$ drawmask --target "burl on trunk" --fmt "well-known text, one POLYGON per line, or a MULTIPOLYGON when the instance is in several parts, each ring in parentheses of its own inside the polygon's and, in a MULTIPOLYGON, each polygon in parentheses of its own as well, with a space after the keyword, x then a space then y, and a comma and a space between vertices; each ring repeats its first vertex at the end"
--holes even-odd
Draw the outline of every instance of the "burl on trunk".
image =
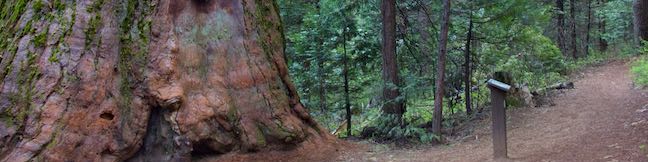
POLYGON ((276 4, 271 0, 12 0, 0 0, 1 17, 0 53, 0 161, 22 161, 35 160, 58 161, 92 161, 191 160, 191 158, 215 156, 233 152, 249 152, 294 149, 305 143, 327 143, 334 139, 310 117, 300 102, 294 86, 289 79, 284 54, 282 29, 276 4))

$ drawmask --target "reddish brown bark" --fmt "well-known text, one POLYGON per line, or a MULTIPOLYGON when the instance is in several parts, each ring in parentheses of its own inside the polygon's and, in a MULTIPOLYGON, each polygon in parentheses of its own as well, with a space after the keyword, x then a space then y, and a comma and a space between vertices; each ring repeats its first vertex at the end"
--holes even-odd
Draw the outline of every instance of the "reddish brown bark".
POLYGON ((564 33, 565 35, 564 29, 565 23, 564 14, 565 16, 564 4, 564 0, 556 0, 556 5, 558 12, 556 15, 557 15, 557 19, 558 39, 558 44, 562 52, 564 53, 566 52, 565 37, 564 33))
POLYGON ((587 3, 587 25, 585 35, 586 33, 586 38, 584 44, 585 42, 585 56, 586 58, 589 54, 590 44, 590 34, 592 23, 592 0, 588 0, 587 3))
POLYGON ((648 0, 635 0, 633 4, 634 18, 635 31, 636 31, 638 37, 643 40, 648 40, 648 0))
MULTIPOLYGON (((311 143, 327 143, 333 140, 326 130, 318 126, 303 107, 289 78, 284 58, 282 29, 275 1, 231 0, 206 0, 106 1, 61 1, 62 5, 48 2, 41 8, 33 7, 38 1, 27 1, 24 13, 14 13, 19 19, 10 26, 12 31, 30 30, 29 22, 34 32, 0 36, 16 41, 2 44, 0 67, 7 69, 0 83, 0 161, 121 161, 125 160, 184 161, 199 157, 216 157, 227 153, 278 150, 290 150, 311 143), (55 19, 47 19, 30 13, 55 14, 55 19), (44 43, 40 33, 45 33, 44 43)), ((4 0, 5 5, 21 5, 4 0)))
MULTIPOLYGON (((421 1, 417 1, 419 2, 419 10, 417 13, 417 21, 421 24, 415 27, 420 35, 420 48, 422 55, 421 59, 422 59, 424 65, 420 68, 424 76, 428 75, 433 74, 433 56, 431 53, 431 43, 430 41, 432 37, 428 30, 431 26, 430 18, 427 11, 427 7, 425 3, 421 1)), ((426 83, 426 86, 431 85, 432 81, 428 82, 430 83, 426 83)))
POLYGON ((472 11, 469 16, 469 22, 465 45, 464 61, 464 79, 463 77, 464 85, 464 94, 466 113, 468 115, 472 114, 471 90, 472 86, 471 85, 471 72, 472 74, 471 65, 471 48, 473 36, 473 28, 472 11))
POLYGON ((578 50, 577 37, 576 28, 577 24, 576 17, 576 9, 575 11, 576 5, 575 0, 570 0, 570 9, 571 23, 572 21, 571 28, 571 40, 572 54, 572 58, 577 58, 578 56, 578 50))
POLYGON ((397 59, 396 54, 396 0, 382 0, 381 8, 383 24, 382 39, 383 37, 382 46, 382 53, 383 57, 382 61, 383 95, 385 102, 384 106, 382 108, 383 113, 395 115, 399 117, 405 112, 405 108, 403 102, 397 99, 400 95, 398 87, 400 84, 398 73, 397 59))
MULTIPOLYGON (((606 32, 606 22, 604 16, 603 16, 599 18, 599 50, 603 52, 607 51, 608 45, 607 41, 603 38, 603 34, 607 33, 606 32)), ((608 0, 599 0, 599 7, 603 7, 607 1, 608 0)))
POLYGON ((445 63, 447 51, 447 44, 449 28, 450 20, 450 13, 451 5, 450 0, 443 0, 443 10, 441 28, 441 32, 439 36, 439 54, 437 62, 437 68, 436 89, 434 107, 432 129, 433 133, 440 137, 442 135, 441 131, 442 127, 443 113, 442 115, 443 107, 444 88, 445 70, 445 63))
POLYGON ((343 80, 345 107, 346 112, 347 130, 347 136, 350 137, 352 136, 352 114, 351 105, 350 92, 350 88, 349 81, 350 83, 349 72, 349 58, 347 53, 347 49, 346 45, 347 41, 347 28, 346 23, 342 30, 343 48, 343 60, 342 58, 343 64, 343 80))

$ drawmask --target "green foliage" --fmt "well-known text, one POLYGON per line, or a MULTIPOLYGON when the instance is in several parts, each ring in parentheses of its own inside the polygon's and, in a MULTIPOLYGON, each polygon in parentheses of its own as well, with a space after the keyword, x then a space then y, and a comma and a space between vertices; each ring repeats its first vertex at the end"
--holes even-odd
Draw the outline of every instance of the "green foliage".
POLYGON ((605 33, 599 33, 605 40, 611 43, 624 43, 629 40, 632 40, 633 34, 631 31, 632 29, 632 23, 633 12, 631 7, 633 0, 612 0, 604 4, 596 13, 598 17, 603 18, 606 23, 606 28, 605 33))
POLYGON ((32 7, 33 7, 35 13, 39 13, 41 10, 42 12, 42 10, 45 5, 42 1, 43 0, 36 0, 33 5, 32 7))
POLYGON ((484 60, 491 60, 495 70, 488 73, 493 73, 497 71, 507 72, 511 74, 516 83, 527 83, 531 89, 536 89, 544 87, 550 84, 554 84, 565 79, 560 75, 566 73, 567 67, 565 63, 565 59, 559 50, 551 40, 543 35, 535 29, 531 28, 524 28, 516 39, 517 39, 517 43, 523 46, 512 48, 507 48, 508 52, 514 53, 514 55, 502 55, 499 57, 485 56, 484 60))
POLYGON ((304 105, 310 108, 313 115, 320 123, 331 130, 335 130, 343 122, 345 114, 344 108, 343 67, 341 63, 345 58, 349 60, 349 78, 351 106, 354 112, 366 114, 366 103, 373 98, 379 88, 380 72, 380 45, 377 34, 380 30, 378 18, 380 13, 375 8, 379 2, 375 0, 347 1, 338 0, 306 1, 281 0, 279 3, 282 9, 281 15, 283 20, 287 46, 286 51, 289 69, 300 94, 304 105))
MULTIPOLYGON (((124 16, 120 21, 119 30, 120 48, 117 69, 119 76, 118 87, 119 85, 119 91, 118 106, 123 114, 129 114, 131 105, 134 86, 138 82, 142 82, 142 75, 148 54, 148 48, 151 32, 151 16, 156 5, 149 0, 124 0, 116 10, 119 14, 123 14, 124 16)), ((130 118, 130 116, 125 116, 124 119, 130 118)))
POLYGON ((641 45, 638 51, 641 54, 648 54, 648 41, 641 40, 643 41, 641 41, 642 47, 641 45))
POLYGON ((86 45, 86 49, 89 45, 93 41, 98 29, 101 24, 101 16, 98 14, 92 17, 91 18, 88 23, 88 28, 85 29, 86 40, 85 41, 86 45))
POLYGON ((32 40, 35 46, 40 47, 44 46, 47 40, 47 32, 43 32, 39 34, 34 37, 33 40, 32 40))
POLYGON ((416 142, 428 143, 434 140, 440 138, 424 128, 419 127, 411 122, 411 118, 403 118, 403 120, 399 122, 393 122, 401 120, 397 116, 393 115, 383 114, 371 122, 374 122, 369 125, 375 126, 375 131, 370 135, 378 138, 381 140, 402 139, 410 140, 416 142))
POLYGON ((21 16, 25 10, 28 2, 27 0, 19 0, 15 1, 2 1, 1 7, 0 18, 0 28, 6 31, 0 32, 0 50, 4 50, 14 48, 10 46, 16 46, 10 43, 14 43, 14 33, 18 30, 14 26, 18 20, 19 16, 21 16))
POLYGON ((601 52, 597 51, 593 51, 595 52, 591 52, 589 56, 575 60, 569 60, 567 64, 568 68, 569 71, 572 72, 576 71, 581 70, 582 67, 586 67, 588 66, 597 64, 605 61, 611 59, 612 56, 606 53, 601 52))
POLYGON ((636 84, 639 86, 648 86, 648 57, 645 56, 641 58, 633 63, 631 69, 635 83, 636 84))
POLYGON ((103 4, 103 0, 98 0, 94 2, 87 8, 87 12, 90 13, 94 14, 90 19, 88 23, 87 27, 84 31, 85 35, 85 46, 86 50, 90 47, 91 43, 96 39, 95 37, 98 31, 97 31, 102 23, 102 17, 100 12, 103 4))
POLYGON ((65 9, 66 5, 63 1, 64 0, 54 0, 54 8, 58 11, 63 11, 65 9))
MULTIPOLYGON (((400 122, 393 122, 394 118, 382 114, 380 107, 387 101, 380 101, 383 87, 381 68, 381 20, 379 0, 360 0, 356 1, 328 0, 303 1, 293 0, 279 0, 286 39, 286 53, 290 73, 304 104, 319 123, 333 131, 338 130, 345 121, 343 66, 342 59, 349 58, 349 80, 353 127, 352 134, 357 136, 366 127, 377 127, 381 138, 400 138, 422 141, 434 138, 422 127, 432 121, 432 108, 434 104, 434 87, 436 59, 441 8, 441 1, 398 0, 397 27, 397 52, 401 81, 401 85, 389 85, 389 88, 398 88, 402 95, 396 99, 405 101, 407 109, 400 122)), ((634 55, 637 50, 632 46, 631 16, 630 0, 612 0, 595 9, 595 20, 604 19, 607 24, 605 32, 599 32, 593 23, 590 42, 585 42, 585 34, 578 35, 577 42, 581 54, 585 43, 589 43, 589 55, 574 59, 565 57, 566 49, 559 49, 557 44, 555 20, 556 14, 554 1, 498 0, 476 0, 472 1, 453 1, 453 11, 451 18, 446 66, 444 105, 444 127, 451 127, 462 121, 471 119, 465 114, 464 83, 464 64, 469 61, 472 69, 470 80, 471 86, 472 107, 478 112, 489 103, 489 93, 483 82, 492 77, 495 72, 508 72, 517 85, 528 85, 532 91, 565 81, 568 73, 583 67, 601 62, 617 55, 634 55), (610 47, 608 53, 594 50, 599 37, 608 42, 610 47), (473 23, 469 60, 465 60, 467 35, 471 21, 473 23)), ((581 13, 576 16, 578 26, 585 25, 587 16, 581 13)))
POLYGON ((93 1, 93 3, 85 10, 89 13, 91 13, 100 12, 102 7, 104 3, 104 0, 95 0, 97 1, 93 1))

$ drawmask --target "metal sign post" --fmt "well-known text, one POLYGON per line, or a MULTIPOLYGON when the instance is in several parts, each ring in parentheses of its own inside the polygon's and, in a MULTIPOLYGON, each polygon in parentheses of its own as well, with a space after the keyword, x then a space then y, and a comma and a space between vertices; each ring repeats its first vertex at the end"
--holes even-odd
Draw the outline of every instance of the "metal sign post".
POLYGON ((496 80, 490 79, 487 83, 489 88, 491 91, 492 118, 492 134, 494 154, 494 159, 503 159, 507 158, 507 145, 506 122, 505 97, 506 93, 510 90, 511 86, 496 80))

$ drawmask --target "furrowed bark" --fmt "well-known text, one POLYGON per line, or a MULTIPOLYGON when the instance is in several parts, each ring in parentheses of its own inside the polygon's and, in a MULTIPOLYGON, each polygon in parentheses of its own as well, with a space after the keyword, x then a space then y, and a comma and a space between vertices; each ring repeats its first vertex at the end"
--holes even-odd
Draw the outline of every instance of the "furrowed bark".
POLYGON ((334 140, 326 130, 317 125, 303 106, 289 77, 284 57, 282 28, 275 1, 247 0, 130 0, 38 1, 20 0, 16 2, 3 1, 2 11, 11 14, 2 18, 6 23, 1 27, 11 31, 0 35, 2 77, 0 97, 0 161, 108 161, 177 160, 184 161, 207 156, 217 156, 229 153, 292 149, 309 142, 334 140))
POLYGON ((634 18, 635 31, 638 37, 642 40, 648 40, 648 0, 635 0, 633 4, 634 18))
POLYGON ((589 56, 590 42, 590 34, 592 23, 592 0, 588 0, 587 3, 587 25, 586 29, 585 50, 585 57, 589 56))
POLYGON ((405 111, 405 108, 403 102, 397 99, 400 95, 399 88, 400 82, 398 72, 396 52, 396 0, 382 0, 381 8, 383 24, 382 39, 382 47, 383 63, 382 67, 383 89, 383 98, 386 102, 382 108, 383 113, 396 115, 399 119, 405 111))
POLYGON ((564 17, 565 13, 564 6, 564 0, 556 0, 556 6, 558 11, 557 16, 558 37, 558 44, 560 48, 562 53, 565 54, 567 50, 565 43, 565 35, 564 29, 565 21, 564 17))
POLYGON ((472 11, 469 17, 469 23, 468 30, 466 38, 464 58, 464 79, 463 77, 464 83, 464 95, 466 111, 467 115, 473 114, 472 113, 471 92, 471 71, 471 47, 473 36, 473 28, 472 11))
MULTIPOLYGON (((447 43, 449 28, 450 20, 451 4, 450 0, 443 0, 443 12, 441 18, 442 22, 441 27, 441 32, 439 36, 439 54, 437 62, 437 68, 436 89, 434 107, 432 129, 433 133, 439 137, 443 136, 441 131, 442 127, 443 115, 442 116, 443 106, 444 89, 445 69, 445 63, 447 51, 447 43)), ((437 143, 442 142, 438 138, 436 141, 437 143)))
POLYGON ((576 28, 577 24, 576 17, 576 12, 575 10, 576 6, 575 0, 570 0, 570 14, 572 23, 571 26, 571 36, 572 54, 572 58, 576 59, 578 56, 578 48, 577 39, 576 28))

